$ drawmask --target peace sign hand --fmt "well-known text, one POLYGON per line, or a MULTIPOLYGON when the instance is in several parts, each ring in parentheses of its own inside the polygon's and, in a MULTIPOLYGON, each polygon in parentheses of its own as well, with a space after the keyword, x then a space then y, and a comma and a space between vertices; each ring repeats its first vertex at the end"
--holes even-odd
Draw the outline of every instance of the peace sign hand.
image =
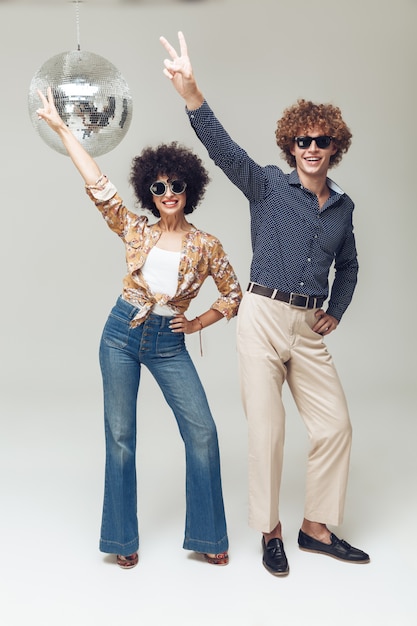
POLYGON ((178 36, 180 47, 180 55, 178 55, 174 47, 164 37, 160 37, 160 41, 170 55, 171 59, 165 59, 163 73, 171 80, 174 87, 179 94, 185 101, 188 109, 198 109, 205 99, 199 89, 195 80, 186 42, 183 34, 180 30, 178 36))
POLYGON ((36 112, 39 118, 44 120, 56 133, 65 126, 65 125, 58 112, 55 106, 54 100, 51 87, 49 86, 47 89, 47 97, 38 89, 37 91, 40 98, 42 102, 42 107, 38 108, 36 112))

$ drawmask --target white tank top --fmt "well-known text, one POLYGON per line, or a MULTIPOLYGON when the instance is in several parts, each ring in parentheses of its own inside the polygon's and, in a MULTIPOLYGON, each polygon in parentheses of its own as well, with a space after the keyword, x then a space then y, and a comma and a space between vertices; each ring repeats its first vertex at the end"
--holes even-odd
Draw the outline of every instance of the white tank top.
MULTIPOLYGON (((142 273, 153 293, 159 293, 166 294, 173 298, 177 290, 178 282, 178 274, 181 252, 168 251, 154 246, 149 253, 146 261, 142 269, 142 273)), ((173 310, 167 305, 162 306, 156 303, 153 308, 154 314, 169 316, 173 315, 173 310)))

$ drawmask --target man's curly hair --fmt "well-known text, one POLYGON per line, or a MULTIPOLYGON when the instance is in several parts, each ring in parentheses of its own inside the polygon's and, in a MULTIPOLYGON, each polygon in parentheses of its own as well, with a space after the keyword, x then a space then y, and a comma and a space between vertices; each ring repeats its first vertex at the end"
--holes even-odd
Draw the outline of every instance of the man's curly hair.
POLYGON ((137 200, 141 207, 150 211, 155 217, 160 217, 160 213, 154 203, 150 187, 160 176, 165 176, 172 180, 181 180, 187 182, 186 193, 186 204, 183 213, 188 214, 193 212, 204 197, 207 185, 210 180, 208 173, 199 157, 186 147, 175 141, 169 144, 161 144, 156 147, 147 147, 137 156, 133 158, 129 180, 134 190, 137 200))
POLYGON ((278 121, 275 135, 277 145, 282 149, 282 155, 288 164, 294 168, 296 164, 295 156, 290 152, 294 145, 294 137, 306 134, 315 127, 319 127, 323 134, 333 137, 333 145, 337 147, 337 151, 330 158, 330 167, 336 166, 341 161, 343 154, 347 152, 351 144, 352 134, 343 119, 339 108, 330 104, 317 104, 300 98, 297 103, 285 109, 282 117, 278 121))

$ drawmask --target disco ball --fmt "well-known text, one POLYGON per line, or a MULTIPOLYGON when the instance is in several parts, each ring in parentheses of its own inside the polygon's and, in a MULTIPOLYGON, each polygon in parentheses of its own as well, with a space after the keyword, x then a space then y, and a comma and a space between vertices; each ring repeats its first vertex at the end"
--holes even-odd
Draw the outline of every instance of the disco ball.
POLYGON ((53 149, 63 154, 67 154, 58 135, 48 125, 45 121, 39 119, 36 110, 43 105, 36 90, 39 90, 46 95, 47 87, 51 87, 56 107, 61 117, 90 155, 97 156, 107 153, 117 146, 126 134, 132 118, 132 101, 129 88, 125 80, 116 67, 106 59, 94 53, 76 50, 62 53, 51 58, 42 65, 31 81, 28 99, 29 114, 34 127, 44 141, 53 149))

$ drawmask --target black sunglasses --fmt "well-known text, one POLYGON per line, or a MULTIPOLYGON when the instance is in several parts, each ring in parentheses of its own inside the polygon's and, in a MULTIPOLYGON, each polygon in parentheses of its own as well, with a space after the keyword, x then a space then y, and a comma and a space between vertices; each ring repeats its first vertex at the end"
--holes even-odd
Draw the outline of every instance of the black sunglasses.
POLYGON ((328 136, 320 136, 316 137, 304 136, 299 136, 294 138, 294 139, 297 144, 299 148, 304 149, 309 148, 313 140, 315 141, 318 148, 321 149, 325 149, 329 147, 334 137, 328 136))
POLYGON ((173 194, 179 195, 183 193, 187 187, 187 183, 183 181, 179 180, 174 180, 167 183, 163 181, 157 181, 153 183, 150 187, 151 193, 155 196, 162 196, 166 194, 168 187, 173 194))

